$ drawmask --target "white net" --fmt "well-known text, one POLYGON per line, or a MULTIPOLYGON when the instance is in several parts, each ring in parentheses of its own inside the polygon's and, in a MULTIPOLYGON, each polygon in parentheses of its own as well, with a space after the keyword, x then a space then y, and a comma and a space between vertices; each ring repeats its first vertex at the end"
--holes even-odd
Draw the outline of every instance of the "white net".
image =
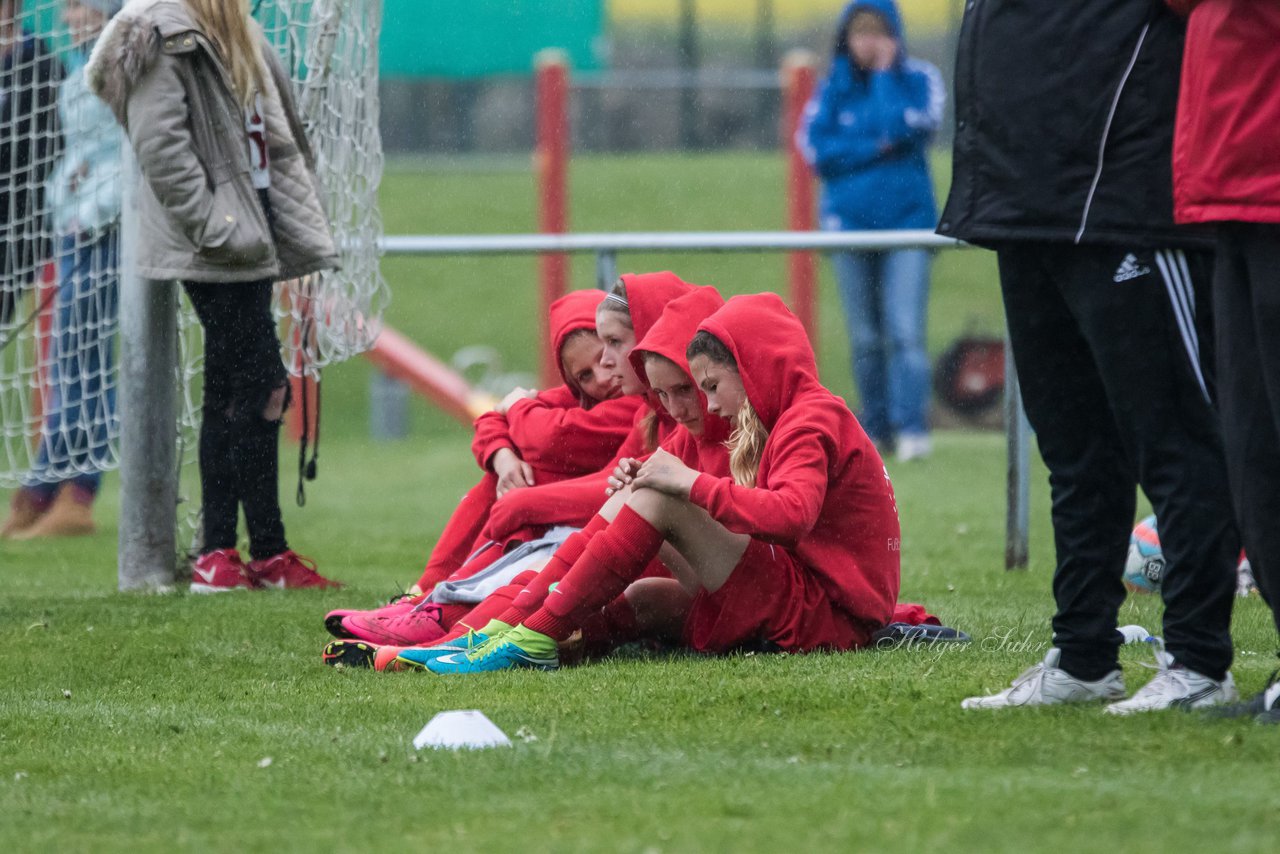
MULTIPOLYGON (((0 487, 89 479, 117 466, 119 421, 116 414, 118 273, 122 134, 106 106, 85 88, 83 66, 97 21, 84 13, 111 3, 69 3, 63 0, 0 1, 0 487)), ((378 127, 377 42, 381 19, 381 0, 261 0, 254 12, 291 71, 342 261, 342 270, 281 284, 277 292, 286 364, 292 373, 309 373, 367 349, 376 337, 389 292, 379 270, 380 217, 375 199, 383 165, 378 127)), ((179 315, 180 446, 192 448, 199 420, 200 329, 186 304, 179 315)))

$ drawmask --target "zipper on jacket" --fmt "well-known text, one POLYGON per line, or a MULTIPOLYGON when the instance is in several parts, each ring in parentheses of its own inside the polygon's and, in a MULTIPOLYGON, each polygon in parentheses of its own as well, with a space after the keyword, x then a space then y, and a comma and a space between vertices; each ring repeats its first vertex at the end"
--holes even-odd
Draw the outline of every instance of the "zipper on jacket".
POLYGON ((1083 209, 1079 228, 1074 240, 1076 244, 1080 243, 1085 231, 1088 217, 1104 166, 1105 150, 1113 120, 1125 87, 1138 58, 1150 26, 1149 20, 1143 27, 1133 53, 1116 90, 1103 130, 1099 146, 1097 166, 1083 209))

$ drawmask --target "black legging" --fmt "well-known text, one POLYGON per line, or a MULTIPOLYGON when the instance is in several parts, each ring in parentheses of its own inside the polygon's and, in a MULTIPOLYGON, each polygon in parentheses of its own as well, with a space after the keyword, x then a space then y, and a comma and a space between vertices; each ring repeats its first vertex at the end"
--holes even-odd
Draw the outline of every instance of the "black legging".
POLYGON ((288 387, 272 312, 272 283, 268 280, 246 283, 183 283, 205 333, 204 397, 199 449, 204 532, 203 552, 235 547, 238 510, 243 505, 252 558, 259 561, 288 549, 278 497, 278 455, 280 419, 268 420, 262 415, 273 392, 288 387))

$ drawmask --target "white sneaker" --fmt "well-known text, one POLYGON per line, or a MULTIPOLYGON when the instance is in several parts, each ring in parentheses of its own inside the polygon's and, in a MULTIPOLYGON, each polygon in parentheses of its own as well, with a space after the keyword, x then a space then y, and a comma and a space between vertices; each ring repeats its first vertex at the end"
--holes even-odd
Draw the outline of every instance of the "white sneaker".
POLYGON ((916 459, 923 459, 929 457, 932 452, 932 442, 929 434, 904 434, 897 437, 896 450, 896 457, 899 462, 904 462, 916 459))
POLYGON ((1198 709, 1236 701, 1238 695, 1232 675, 1228 672, 1223 680, 1217 681, 1177 664, 1171 655, 1165 652, 1163 641, 1153 637, 1157 670, 1156 676, 1129 699, 1107 705, 1104 711, 1111 714, 1126 715, 1141 712, 1175 709, 1198 709))
POLYGON ((964 699, 961 705, 963 709, 991 709, 1024 706, 1036 706, 1120 699, 1126 694, 1121 670, 1114 670, 1099 681, 1084 681, 1076 678, 1058 667, 1061 653, 1059 649, 1051 648, 1042 662, 1028 669, 1012 682, 1011 687, 994 695, 964 699))

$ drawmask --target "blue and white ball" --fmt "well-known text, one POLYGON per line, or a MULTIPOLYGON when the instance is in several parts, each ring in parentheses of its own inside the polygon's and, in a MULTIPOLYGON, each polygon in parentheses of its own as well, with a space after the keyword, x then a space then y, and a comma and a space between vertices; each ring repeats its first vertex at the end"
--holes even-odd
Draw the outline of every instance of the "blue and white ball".
POLYGON ((1132 532, 1123 576, 1124 584, 1129 591, 1144 594, 1151 594, 1160 592, 1165 572, 1166 565, 1157 530, 1156 517, 1152 515, 1145 518, 1138 523, 1132 532))

